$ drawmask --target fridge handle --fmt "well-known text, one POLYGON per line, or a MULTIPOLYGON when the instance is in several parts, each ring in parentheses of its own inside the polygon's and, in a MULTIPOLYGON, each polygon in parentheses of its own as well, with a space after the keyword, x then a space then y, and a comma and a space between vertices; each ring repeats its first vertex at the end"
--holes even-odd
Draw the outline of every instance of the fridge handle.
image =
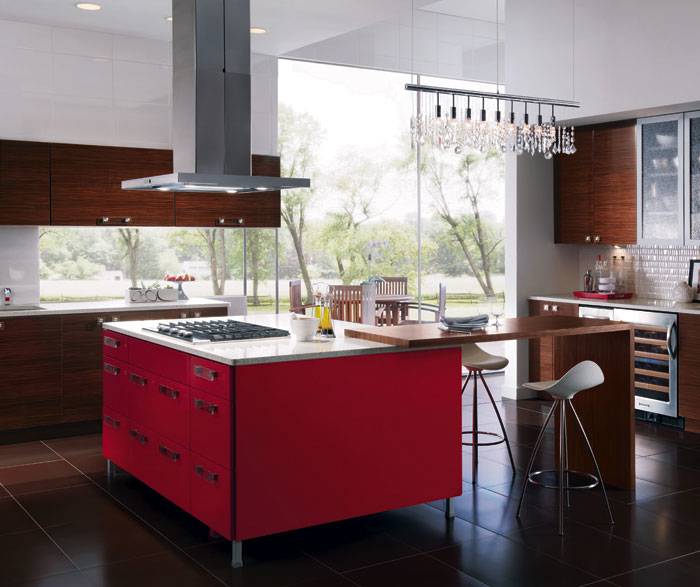
POLYGON ((672 359, 677 359, 678 349, 677 322, 675 322, 667 329, 667 337, 666 339, 668 352, 672 359))

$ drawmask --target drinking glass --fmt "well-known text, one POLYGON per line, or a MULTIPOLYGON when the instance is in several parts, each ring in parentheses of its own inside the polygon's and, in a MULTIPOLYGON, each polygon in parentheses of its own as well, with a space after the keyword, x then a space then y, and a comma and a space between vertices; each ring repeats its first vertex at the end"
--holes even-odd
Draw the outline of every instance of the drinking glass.
POLYGON ((499 327, 501 324, 499 319, 503 315, 504 311, 503 305, 503 301, 496 296, 488 296, 487 301, 489 309, 490 314, 494 317, 495 321, 493 325, 499 327))

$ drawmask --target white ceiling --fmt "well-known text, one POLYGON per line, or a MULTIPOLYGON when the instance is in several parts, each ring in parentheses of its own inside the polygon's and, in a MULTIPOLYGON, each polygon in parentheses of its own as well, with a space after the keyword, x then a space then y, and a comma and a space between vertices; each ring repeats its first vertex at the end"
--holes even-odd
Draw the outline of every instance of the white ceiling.
MULTIPOLYGON (((434 0, 251 0, 251 25, 267 28, 269 34, 252 37, 252 48, 254 52, 278 55, 393 17, 413 4, 417 9, 430 3, 434 0)), ((167 40, 171 37, 171 24, 164 19, 171 14, 171 0, 94 0, 102 5, 102 10, 93 12, 76 9, 74 5, 77 0, 0 0, 0 19, 14 20, 167 40)), ((443 12, 455 9, 464 10, 463 4, 478 5, 496 0, 440 0, 437 5, 447 2, 456 5, 441 7, 439 11, 443 12)))

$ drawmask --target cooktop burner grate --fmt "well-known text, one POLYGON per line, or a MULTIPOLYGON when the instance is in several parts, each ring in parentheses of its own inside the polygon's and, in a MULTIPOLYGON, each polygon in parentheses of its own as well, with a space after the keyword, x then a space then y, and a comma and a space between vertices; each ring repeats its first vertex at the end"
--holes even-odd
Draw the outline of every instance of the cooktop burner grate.
POLYGON ((281 329, 232 320, 184 320, 186 321, 164 322, 159 323, 157 327, 146 327, 143 329, 193 343, 222 342, 285 337, 289 336, 289 332, 281 329))

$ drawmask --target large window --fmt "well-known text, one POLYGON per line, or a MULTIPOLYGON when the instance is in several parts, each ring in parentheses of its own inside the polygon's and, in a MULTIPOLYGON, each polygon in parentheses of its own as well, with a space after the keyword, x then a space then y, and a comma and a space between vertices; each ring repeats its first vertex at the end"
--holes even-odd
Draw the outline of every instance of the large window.
MULTIPOLYGON (((279 66, 279 138, 283 172, 312 178, 312 191, 287 192, 283 197, 283 222, 280 253, 282 278, 301 278, 309 288, 316 281, 328 283, 357 283, 371 276, 408 276, 410 291, 428 302, 436 301, 439 283, 447 284, 449 314, 477 312, 485 297, 504 294, 504 158, 501 153, 447 152, 427 148, 413 149, 410 144, 409 122, 417 97, 403 88, 412 78, 405 74, 281 59, 279 66)), ((440 85, 469 84, 440 79, 440 85)), ((439 81, 423 78, 423 84, 439 81)))

